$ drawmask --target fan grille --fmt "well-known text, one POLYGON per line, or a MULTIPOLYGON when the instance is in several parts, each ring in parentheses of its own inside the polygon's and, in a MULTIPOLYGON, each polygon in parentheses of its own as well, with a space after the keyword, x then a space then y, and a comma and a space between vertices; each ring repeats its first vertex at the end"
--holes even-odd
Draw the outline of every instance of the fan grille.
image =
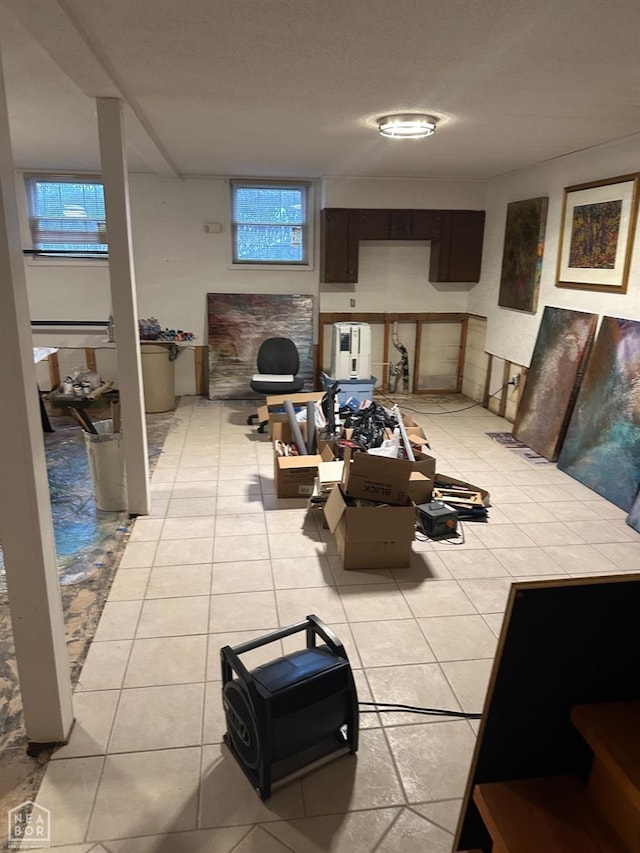
POLYGON ((250 701, 245 690, 234 681, 230 681, 224 687, 224 706, 228 733, 234 748, 240 759, 249 767, 257 768, 260 757, 260 747, 256 722, 250 701))

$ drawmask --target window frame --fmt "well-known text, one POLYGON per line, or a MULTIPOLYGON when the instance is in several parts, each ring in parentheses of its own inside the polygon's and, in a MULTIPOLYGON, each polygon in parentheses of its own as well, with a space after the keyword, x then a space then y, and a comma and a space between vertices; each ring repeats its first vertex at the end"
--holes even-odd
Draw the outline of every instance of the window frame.
MULTIPOLYGON (((36 218, 32 215, 31 202, 32 193, 31 184, 36 181, 46 181, 52 183, 60 183, 99 184, 104 187, 102 175, 94 173, 67 173, 44 171, 21 171, 24 190, 21 199, 20 211, 23 225, 23 233, 24 245, 30 247, 30 251, 25 250, 25 260, 27 264, 38 265, 59 265, 64 264, 76 266, 108 266, 108 246, 105 233, 105 241, 103 245, 107 245, 107 251, 103 253, 83 249, 67 250, 68 254, 56 254, 54 250, 36 249, 35 233, 32 226, 32 220, 36 218)), ((104 222, 106 229, 106 210, 104 222)))
POLYGON ((315 264, 315 183, 308 179, 228 178, 229 222, 230 226, 229 255, 228 269, 295 271, 313 271, 315 264), (300 262, 259 260, 255 261, 236 260, 236 245, 237 224, 234 214, 235 204, 235 192, 238 187, 261 189, 261 188, 292 189, 304 191, 305 213, 304 221, 301 225, 303 246, 306 250, 306 259, 300 262))

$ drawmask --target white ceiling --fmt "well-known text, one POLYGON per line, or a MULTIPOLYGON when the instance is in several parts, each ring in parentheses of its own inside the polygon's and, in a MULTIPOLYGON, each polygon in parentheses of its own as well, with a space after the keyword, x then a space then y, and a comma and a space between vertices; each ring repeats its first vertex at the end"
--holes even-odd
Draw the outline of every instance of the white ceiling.
POLYGON ((94 97, 121 97, 126 105, 130 170, 185 175, 421 177, 482 180, 572 152, 640 133, 640 0, 326 0, 0 0, 0 43, 10 115, 15 164, 21 168, 100 170, 94 97), (423 140, 385 140, 376 133, 374 118, 398 111, 423 111, 441 117, 436 136, 423 140))

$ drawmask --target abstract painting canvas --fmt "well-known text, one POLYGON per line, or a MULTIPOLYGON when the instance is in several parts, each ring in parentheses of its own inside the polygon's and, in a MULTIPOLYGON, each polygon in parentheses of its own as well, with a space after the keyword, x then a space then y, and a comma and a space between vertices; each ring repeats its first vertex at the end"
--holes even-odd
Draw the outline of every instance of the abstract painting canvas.
POLYGON ((557 466, 625 511, 631 510, 640 485, 640 321, 604 317, 586 369, 557 466))
POLYGON ((640 491, 635 500, 631 510, 626 520, 629 525, 638 532, 640 533, 640 491))
POLYGON ((290 337, 297 346, 300 359, 300 370, 298 375, 305 379, 305 386, 311 386, 313 378, 313 297, 305 295, 277 294, 235 294, 209 293, 207 297, 209 358, 209 398, 214 399, 249 399, 256 396, 250 387, 250 379, 257 371, 257 355, 261 342, 270 337, 290 337))
POLYGON ((551 307, 545 307, 525 385, 517 413, 513 431, 515 437, 550 461, 555 461, 565 434, 577 392, 577 387, 592 344, 598 318, 593 314, 551 307))
POLYGON ((498 304, 503 307, 526 311, 535 312, 537 307, 544 242, 548 201, 547 196, 508 203, 500 287, 498 304))

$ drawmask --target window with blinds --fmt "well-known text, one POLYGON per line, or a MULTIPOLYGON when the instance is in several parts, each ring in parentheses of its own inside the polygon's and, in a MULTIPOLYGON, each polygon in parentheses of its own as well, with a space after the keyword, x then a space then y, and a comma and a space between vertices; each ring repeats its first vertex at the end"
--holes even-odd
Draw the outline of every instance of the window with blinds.
POLYGON ((105 207, 103 187, 99 177, 59 176, 36 174, 27 174, 25 178, 29 224, 34 249, 44 253, 88 255, 107 252, 105 207))
POLYGON ((309 265, 309 183, 231 181, 231 224, 233 248, 233 264, 309 265))

